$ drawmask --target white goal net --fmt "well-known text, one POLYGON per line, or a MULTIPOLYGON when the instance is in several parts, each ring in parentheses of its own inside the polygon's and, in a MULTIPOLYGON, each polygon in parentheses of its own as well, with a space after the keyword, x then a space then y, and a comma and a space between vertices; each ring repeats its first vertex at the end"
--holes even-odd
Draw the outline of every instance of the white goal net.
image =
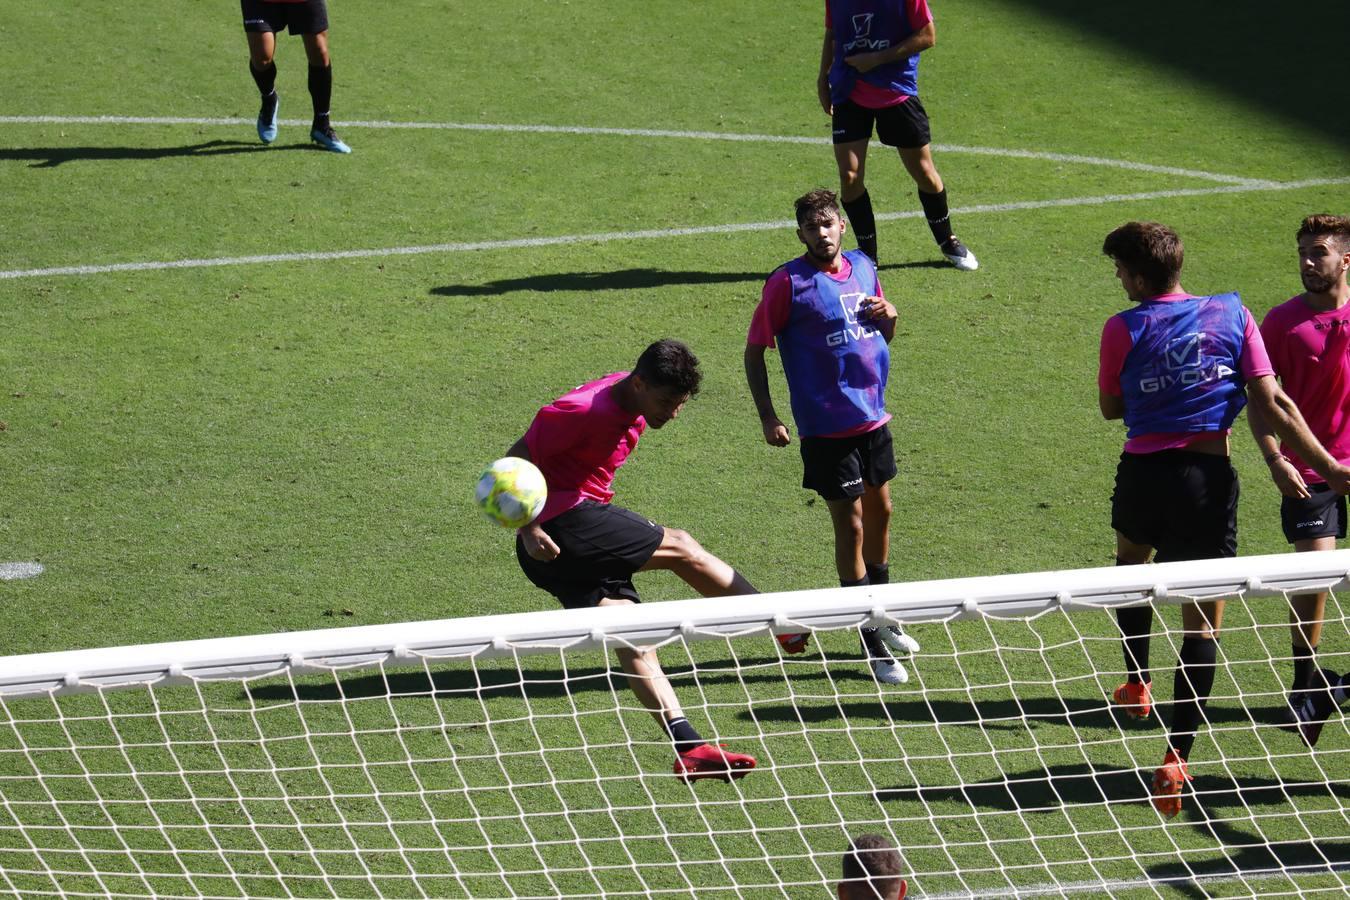
POLYGON ((0 660, 0 897, 352 898, 551 897, 832 897, 848 836, 879 832, 900 846, 911 897, 1201 897, 1344 896, 1350 889, 1350 730, 1334 711, 1313 748, 1278 725, 1292 666, 1287 596, 1331 589, 1319 661, 1336 672, 1350 669, 1346 611, 1335 596, 1350 569, 1350 550, 787 593, 587 611, 560 611, 16 657, 0 660), (1180 625, 1179 602, 1229 597, 1208 720, 1193 749, 1183 814, 1164 820, 1150 804, 1149 779, 1163 756, 1180 625), (759 766, 742 780, 684 782, 672 775, 672 745, 632 695, 610 650, 655 646, 691 721, 709 740, 757 757, 759 766), (1111 607, 1153 601, 1154 714, 1142 721, 1114 714, 1108 697, 1124 676, 1120 637, 1111 607), (858 625, 900 622, 922 643, 906 685, 879 685, 860 658, 858 625), (812 631, 808 652, 785 656, 770 632, 812 631))

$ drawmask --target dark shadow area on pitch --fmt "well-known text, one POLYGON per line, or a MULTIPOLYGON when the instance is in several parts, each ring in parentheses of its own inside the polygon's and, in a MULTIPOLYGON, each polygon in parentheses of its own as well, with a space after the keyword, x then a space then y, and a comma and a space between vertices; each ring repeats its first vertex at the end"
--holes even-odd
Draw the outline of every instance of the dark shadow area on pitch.
MULTIPOLYGON (((885 705, 884 711, 878 703, 851 698, 833 703, 805 706, 779 704, 756 706, 753 712, 745 711, 738 714, 741 718, 767 722, 779 721, 808 726, 814 724, 866 718, 891 719, 897 722, 976 727, 988 730, 1023 730, 1023 718, 1033 722, 1051 725, 1069 724, 1081 728, 1114 728, 1114 718, 1102 701, 1080 700, 1063 701, 1055 697, 979 701, 951 700, 923 701, 916 692, 882 695, 885 705)), ((871 677, 861 669, 862 663, 859 659, 858 679, 872 681, 871 677)), ((834 670, 834 681, 839 682, 841 672, 834 670)))
POLYGON ((433 295, 455 297, 493 296, 524 291, 543 293, 562 292, 589 292, 659 288, 675 285, 701 285, 752 282, 763 283, 769 272, 741 273, 729 273, 686 271, 673 271, 649 268, 637 268, 607 272, 584 272, 549 274, 497 280, 480 285, 449 285, 433 288, 428 292, 433 295))
POLYGON ((897 263, 881 264, 877 266, 879 271, 917 269, 949 269, 953 268, 952 264, 943 260, 929 259, 925 260, 897 263))
POLYGON ((1000 0, 1006 4, 1059 19, 1080 31, 1117 45, 1121 54, 1145 57, 1151 64, 1173 71, 1195 84, 1225 91, 1236 100, 1323 135, 1344 146, 1350 146, 1350 117, 1327 107, 1325 93, 1317 89, 1319 71, 1334 71, 1345 57, 1346 40, 1350 32, 1350 3, 1319 3, 1315 19, 1296 21, 1282 17, 1278 9, 1257 0, 1234 0, 1223 4, 1193 0, 1143 0, 1128 5, 1070 0, 1000 0))
POLYGON ((322 149, 309 144, 265 145, 255 142, 215 140, 195 144, 173 147, 92 147, 0 148, 0 160, 35 160, 29 168, 53 168, 62 164, 75 161, 152 160, 179 157, 195 157, 289 150, 322 149))
MULTIPOLYGON (((596 667, 570 667, 566 669, 527 666, 523 673, 510 669, 481 668, 476 672, 463 662, 432 662, 434 669, 429 676, 421 669, 392 670, 385 675, 345 676, 315 684, 265 684, 251 687, 242 696, 265 701, 328 701, 383 697, 461 697, 475 701, 479 694, 485 699, 508 696, 533 701, 559 699, 580 693, 598 691, 628 693, 627 681, 621 670, 596 667)), ((704 685, 782 683, 782 674, 776 671, 721 671, 711 666, 698 669, 697 682, 704 685)), ((688 668, 666 663, 666 673, 678 692, 691 688, 695 679, 688 668)), ((828 676, 818 668, 805 667, 801 671, 790 669, 793 681, 824 680, 828 676)), ((741 665, 748 667, 766 666, 776 662, 776 658, 740 658, 741 665)), ((841 680, 841 673, 832 670, 829 677, 836 683, 841 680)), ((871 680, 859 665, 856 678, 871 680)))
MULTIPOLYGON (((1010 812, 1050 808, 1066 801, 1076 806, 1133 800, 1146 803, 1151 793, 1151 772, 1128 769, 1095 769, 1084 763, 1024 771, 957 787, 949 786, 929 788, 909 784, 878 790, 875 797, 884 803, 922 800, 927 802, 956 801, 975 807, 1010 812)), ((1342 807, 1350 796, 1350 784, 1318 782, 1282 781, 1265 778, 1244 778, 1240 785, 1229 777, 1199 774, 1194 779, 1184 803, 1191 813, 1198 802, 1205 821, 1196 822, 1195 827, 1209 830, 1217 840, 1221 838, 1213 820, 1249 814, 1250 806, 1288 807, 1291 801, 1335 796, 1342 807)), ((1251 841, 1251 835, 1245 835, 1238 845, 1251 841)))

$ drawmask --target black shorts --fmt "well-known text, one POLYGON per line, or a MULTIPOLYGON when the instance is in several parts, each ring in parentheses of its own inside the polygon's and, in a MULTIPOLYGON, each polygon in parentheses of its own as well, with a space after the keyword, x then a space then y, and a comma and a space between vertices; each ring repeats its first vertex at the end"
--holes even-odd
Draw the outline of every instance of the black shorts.
POLYGON ((860 435, 845 438, 805 437, 800 440, 800 450, 804 466, 802 487, 815 491, 826 501, 856 498, 864 493, 864 485, 879 486, 894 478, 897 472, 892 439, 888 424, 860 435))
POLYGON ((326 0, 306 0, 300 3, 263 2, 263 0, 240 0, 245 32, 276 33, 289 29, 291 35, 317 34, 327 31, 329 26, 326 0))
POLYGON ((1311 495, 1308 499, 1283 497, 1281 505, 1281 517, 1284 534, 1288 542, 1324 537, 1346 538, 1346 500, 1344 496, 1337 494, 1325 483, 1307 485, 1311 495))
POLYGON ((1143 454, 1121 453, 1112 498, 1112 527, 1130 541, 1156 548, 1156 562, 1232 557, 1237 553, 1237 509, 1239 493, 1238 477, 1227 457, 1179 449, 1143 454))
POLYGON ((641 601, 630 577, 650 560, 664 538, 664 528, 644 517, 618 506, 587 500, 541 525, 559 547, 561 555, 549 562, 536 560, 525 553, 523 540, 518 537, 516 551, 520 566, 532 583, 555 596, 565 608, 583 608, 595 606, 604 598, 626 598, 636 602, 641 601))
POLYGON ((874 122, 878 138, 883 145, 907 149, 921 148, 931 143, 930 125, 926 110, 917 96, 910 96, 907 100, 894 106, 877 109, 869 109, 847 101, 833 109, 833 144, 840 144, 871 139, 874 122))

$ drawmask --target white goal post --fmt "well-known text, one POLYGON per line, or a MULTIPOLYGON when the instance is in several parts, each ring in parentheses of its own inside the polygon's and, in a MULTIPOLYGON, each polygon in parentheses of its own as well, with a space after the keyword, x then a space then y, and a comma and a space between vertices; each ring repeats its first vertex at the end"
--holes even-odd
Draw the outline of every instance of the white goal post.
POLYGON ((0 897, 824 897, 832 894, 849 835, 881 832, 901 847, 912 897, 1343 895, 1350 887, 1350 736, 1338 715, 1313 750, 1276 725, 1290 662, 1287 596, 1331 590, 1320 657, 1329 668, 1350 669, 1346 614, 1335 594, 1350 573, 1350 550, 973 578, 347 628, 0 658, 0 897), (1194 757, 1187 814, 1165 822, 1150 807, 1146 780, 1163 752, 1167 701, 1181 633, 1175 609, 1155 615, 1153 669, 1159 710, 1149 722, 1120 721, 1107 701, 1124 668, 1111 608, 1150 602, 1161 607, 1230 596, 1216 684, 1194 757), (684 784, 671 775, 671 748, 628 690, 610 649, 655 646, 689 717, 709 739, 757 756, 760 765, 743 781, 684 784), (922 644, 908 685, 879 686, 859 659, 857 627, 901 622, 922 644), (807 630, 815 637, 805 655, 787 657, 767 635, 807 630))

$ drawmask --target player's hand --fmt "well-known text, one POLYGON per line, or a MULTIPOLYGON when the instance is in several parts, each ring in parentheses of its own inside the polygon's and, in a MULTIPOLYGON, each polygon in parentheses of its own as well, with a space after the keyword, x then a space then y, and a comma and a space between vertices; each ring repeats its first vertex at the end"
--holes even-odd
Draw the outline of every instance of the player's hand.
POLYGON ((777 447, 787 446, 791 440, 789 431, 782 421, 775 416, 762 420, 762 426, 765 439, 769 445, 777 447))
POLYGON ((879 51, 874 51, 845 57, 844 62, 848 65, 856 69, 860 72, 865 73, 884 63, 883 52, 879 51))
POLYGON ((536 523, 532 523, 520 529, 520 533, 526 553, 535 560, 547 562, 556 559, 560 554, 560 549, 550 536, 536 523))
POLYGON ((817 89, 818 99, 822 108, 827 116, 833 116, 833 107, 830 96, 830 89, 828 80, 828 76, 822 75, 817 82, 817 89))
POLYGON ((868 296, 859 304, 858 315, 861 320, 874 324, 894 323, 898 318, 898 313, 895 307, 890 302, 883 298, 874 296, 868 296))
POLYGON ((1350 494, 1350 469, 1344 465, 1337 463, 1332 470, 1331 475, 1327 480, 1328 485, 1338 494, 1343 495, 1350 494))
POLYGON ((1286 497, 1308 499, 1311 495, 1304 479, 1296 467, 1288 459, 1280 458, 1273 461, 1270 466, 1272 479, 1282 495, 1286 497))

